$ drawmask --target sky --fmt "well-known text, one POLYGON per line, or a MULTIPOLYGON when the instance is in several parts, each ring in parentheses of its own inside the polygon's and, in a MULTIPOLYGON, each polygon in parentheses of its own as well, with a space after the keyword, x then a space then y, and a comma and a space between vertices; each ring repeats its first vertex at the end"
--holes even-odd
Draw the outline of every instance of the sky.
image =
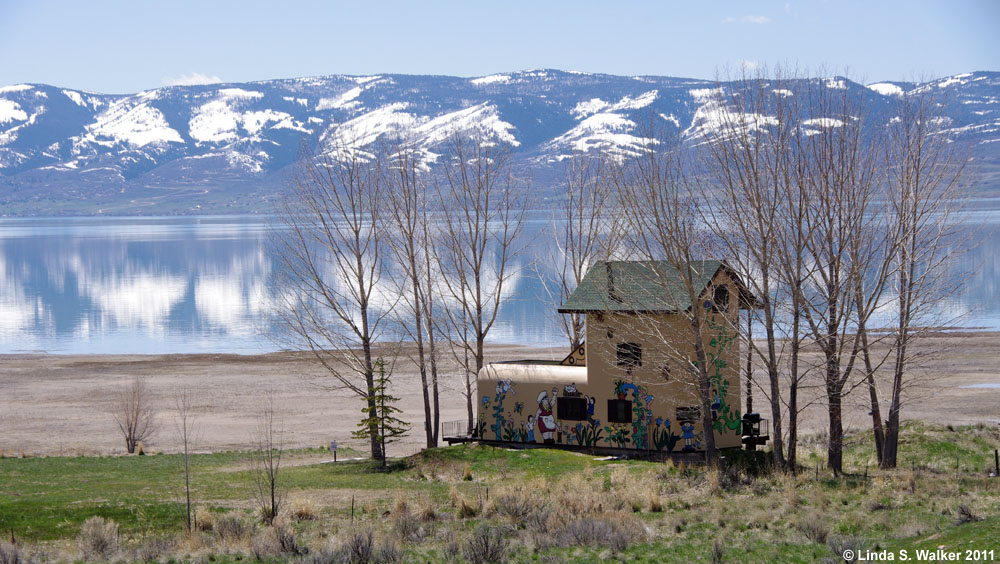
POLYGON ((660 75, 709 79, 738 68, 783 63, 814 74, 843 74, 862 82, 934 78, 978 70, 1000 70, 1000 1, 988 0, 672 1, 413 1, 275 1, 171 0, 88 1, 0 0, 0 84, 41 83, 105 93, 131 93, 173 84, 244 81, 335 74, 372 74, 391 73, 478 76, 507 71, 548 68, 627 75, 660 75))

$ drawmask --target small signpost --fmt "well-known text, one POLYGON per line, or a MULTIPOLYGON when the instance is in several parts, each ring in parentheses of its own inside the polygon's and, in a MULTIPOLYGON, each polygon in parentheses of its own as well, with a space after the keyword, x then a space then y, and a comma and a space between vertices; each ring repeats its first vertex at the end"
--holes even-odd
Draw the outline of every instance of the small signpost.
POLYGON ((337 441, 330 441, 329 446, 329 450, 333 452, 334 460, 334 462, 337 462, 337 453, 338 445, 337 441))

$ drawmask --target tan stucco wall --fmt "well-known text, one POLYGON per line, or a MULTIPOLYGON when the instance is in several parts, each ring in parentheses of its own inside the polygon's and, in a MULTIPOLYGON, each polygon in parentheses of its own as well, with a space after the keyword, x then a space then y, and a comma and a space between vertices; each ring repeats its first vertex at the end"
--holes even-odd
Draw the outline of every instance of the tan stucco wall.
MULTIPOLYGON (((542 443, 545 426, 537 422, 550 412, 556 430, 551 438, 559 444, 662 450, 702 450, 703 429, 700 417, 691 422, 677 420, 677 407, 696 407, 700 405, 694 376, 684 359, 696 359, 686 316, 673 314, 587 315, 586 367, 535 365, 526 369, 524 364, 491 364, 480 373, 478 384, 478 409, 481 433, 484 439, 542 443), (562 420, 557 410, 555 397, 572 395, 574 391, 592 402, 592 411, 585 421, 562 420), (622 395, 632 402, 632 423, 608 423, 608 400, 622 395), (642 347, 642 366, 627 369, 617 365, 617 345, 624 342, 637 343, 642 347), (663 367, 669 367, 665 378, 663 367)), ((739 372, 739 343, 734 329, 737 318, 736 290, 722 272, 715 285, 727 284, 730 289, 729 312, 709 313, 710 329, 704 337, 713 392, 719 394, 714 405, 716 445, 721 448, 740 446, 741 394, 739 372)))

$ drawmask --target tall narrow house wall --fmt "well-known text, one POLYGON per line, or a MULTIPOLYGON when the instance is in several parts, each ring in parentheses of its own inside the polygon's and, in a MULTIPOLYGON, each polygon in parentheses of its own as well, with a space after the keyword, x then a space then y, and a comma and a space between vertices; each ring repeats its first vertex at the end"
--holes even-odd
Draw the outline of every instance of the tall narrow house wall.
MULTIPOLYGON (((703 450, 705 431, 700 414, 697 381, 691 362, 695 361, 691 330, 684 315, 673 313, 616 312, 587 314, 585 366, 564 366, 536 361, 491 364, 479 374, 479 436, 484 440, 674 452, 703 450)), ((706 294, 708 330, 703 336, 713 396, 712 408, 716 445, 721 448, 741 446, 741 429, 739 359, 739 343, 735 329, 738 318, 737 293, 726 271, 720 271, 706 291, 723 286, 731 297, 721 308, 706 294)))

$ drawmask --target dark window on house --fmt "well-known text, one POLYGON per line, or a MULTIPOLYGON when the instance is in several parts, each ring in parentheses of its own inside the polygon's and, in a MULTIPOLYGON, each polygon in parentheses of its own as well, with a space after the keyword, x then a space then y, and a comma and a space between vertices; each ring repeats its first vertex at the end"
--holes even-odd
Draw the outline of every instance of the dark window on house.
POLYGON ((730 296, 728 286, 719 286, 714 289, 713 300, 713 310, 716 311, 729 312, 729 302, 730 296))
POLYGON ((612 400, 608 400, 608 421, 612 423, 632 423, 632 401, 628 400, 610 399, 612 400))
POLYGON ((642 366, 642 349, 640 344, 629 342, 617 344, 617 366, 622 367, 635 367, 642 366))
POLYGON ((698 421, 700 418, 700 408, 695 406, 682 406, 676 408, 676 421, 683 423, 692 423, 698 421))
POLYGON ((585 398, 581 397, 563 397, 557 397, 557 414, 559 419, 563 420, 582 421, 587 420, 587 402, 585 398))
POLYGON ((660 374, 664 380, 669 380, 671 376, 671 371, 669 363, 664 362, 660 368, 660 374))

